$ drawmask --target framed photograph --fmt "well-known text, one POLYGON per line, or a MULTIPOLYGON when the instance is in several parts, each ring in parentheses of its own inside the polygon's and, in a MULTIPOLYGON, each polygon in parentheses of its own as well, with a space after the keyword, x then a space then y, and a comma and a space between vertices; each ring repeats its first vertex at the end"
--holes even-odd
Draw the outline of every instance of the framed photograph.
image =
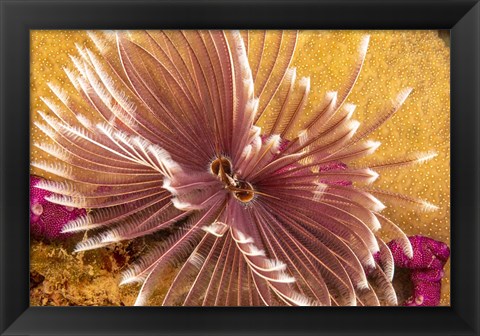
POLYGON ((260 334, 478 334, 479 268, 478 195, 480 6, 477 1, 363 2, 286 1, 242 2, 90 1, 1 1, 1 140, 1 335, 38 334, 260 334))

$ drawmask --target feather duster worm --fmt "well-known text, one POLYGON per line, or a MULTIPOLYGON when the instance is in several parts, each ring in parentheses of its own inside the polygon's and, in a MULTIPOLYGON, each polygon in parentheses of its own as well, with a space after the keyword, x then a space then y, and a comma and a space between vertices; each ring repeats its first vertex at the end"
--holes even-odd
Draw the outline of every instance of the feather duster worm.
POLYGON ((399 110, 412 89, 404 88, 365 128, 352 118, 356 107, 347 101, 359 75, 367 53, 369 37, 362 39, 351 75, 337 92, 327 92, 300 132, 296 129, 311 90, 309 78, 297 78, 296 70, 290 66, 297 40, 297 32, 187 31, 90 32, 98 51, 80 47, 65 72, 79 94, 71 95, 58 86, 49 85, 59 101, 43 100, 54 115, 39 111, 43 120, 35 125, 53 141, 34 145, 59 160, 54 164, 38 161, 32 165, 66 181, 43 181, 35 186, 53 193, 47 200, 68 207, 93 209, 89 213, 66 224, 63 232, 92 231, 90 237, 77 245, 76 251, 87 250, 169 229, 172 233, 123 274, 122 285, 138 281, 142 286, 135 305, 145 305, 165 267, 172 264, 180 267, 163 301, 167 305, 398 305, 392 285, 394 262, 392 254, 378 233, 394 238, 407 257, 414 255, 410 241, 398 226, 380 213, 386 206, 375 196, 397 199, 432 211, 436 207, 425 201, 365 187, 379 177, 375 169, 422 162, 433 157, 434 153, 414 154, 395 161, 380 163, 375 167, 354 167, 352 162, 374 152, 380 145, 368 136, 399 110), (274 55, 249 52, 249 45, 254 40, 273 45, 274 55), (273 111, 262 128, 258 122, 268 108, 273 111))

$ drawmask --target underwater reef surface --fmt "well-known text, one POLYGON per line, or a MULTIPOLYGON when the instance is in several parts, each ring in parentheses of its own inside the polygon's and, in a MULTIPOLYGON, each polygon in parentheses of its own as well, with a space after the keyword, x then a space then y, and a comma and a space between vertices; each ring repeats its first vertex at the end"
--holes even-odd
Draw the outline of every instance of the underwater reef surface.
MULTIPOLYGON (((411 86, 415 89, 399 112, 370 138, 383 142, 381 148, 373 155, 367 158, 368 162, 385 161, 399 153, 414 151, 436 151, 439 156, 424 164, 382 172, 375 186, 425 199, 439 207, 438 211, 425 213, 398 204, 394 207, 385 209, 382 213, 399 225, 407 235, 423 235, 450 244, 450 194, 449 185, 450 125, 449 48, 435 31, 394 31, 350 32, 307 31, 301 32, 292 66, 296 67, 299 77, 310 76, 313 89, 307 107, 307 114, 326 91, 336 89, 347 77, 361 36, 367 33, 372 34, 366 61, 359 79, 348 101, 358 106, 354 116, 361 122, 368 121, 370 113, 382 107, 386 98, 395 96, 402 87, 411 86)), ((125 243, 97 250, 72 254, 74 242, 82 238, 78 235, 63 242, 50 243, 32 238, 31 257, 31 305, 132 305, 139 289, 132 286, 118 287, 121 272, 145 247, 140 243, 125 243)), ((40 98, 53 96, 46 84, 49 80, 74 93, 61 67, 70 62, 68 55, 76 53, 75 43, 90 45, 85 32, 61 31, 37 31, 32 33, 31 102, 32 121, 39 117, 34 113, 38 110, 48 110, 40 98)), ((441 305, 450 305, 450 262, 447 262, 442 287, 441 305)), ((163 292, 171 279, 165 279, 166 287, 158 290, 151 304, 161 304, 163 292)), ((32 146, 32 159, 48 159, 43 153, 32 146)), ((32 140, 38 140, 43 135, 36 128, 32 128, 32 140)), ((53 178, 33 168, 32 173, 48 178, 53 178)))

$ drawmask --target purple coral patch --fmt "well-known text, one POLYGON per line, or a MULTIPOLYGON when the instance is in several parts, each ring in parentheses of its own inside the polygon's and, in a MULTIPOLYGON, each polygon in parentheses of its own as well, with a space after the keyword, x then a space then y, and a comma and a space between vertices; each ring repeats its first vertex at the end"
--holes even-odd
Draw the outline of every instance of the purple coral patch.
POLYGON ((402 247, 394 240, 387 244, 392 253, 396 267, 403 268, 410 270, 410 276, 413 286, 413 295, 403 304, 407 306, 436 306, 440 303, 441 283, 444 273, 443 268, 450 255, 450 249, 445 243, 423 236, 413 236, 409 237, 413 250, 413 258, 409 259, 403 252, 402 247))
POLYGON ((30 178, 30 229, 31 235, 37 238, 45 238, 51 240, 68 238, 68 234, 61 233, 63 226, 68 222, 86 214, 85 209, 79 209, 55 204, 46 200, 45 197, 52 195, 52 192, 43 190, 35 187, 42 179, 31 175, 30 178))

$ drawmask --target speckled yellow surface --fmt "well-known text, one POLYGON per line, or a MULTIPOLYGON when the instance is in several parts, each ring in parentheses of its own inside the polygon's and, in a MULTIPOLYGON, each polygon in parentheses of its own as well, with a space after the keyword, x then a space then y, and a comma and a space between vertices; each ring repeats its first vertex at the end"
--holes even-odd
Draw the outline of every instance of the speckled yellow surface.
MULTIPOLYGON (((349 77, 361 36, 367 33, 371 35, 369 50, 361 75, 348 101, 357 105, 355 119, 366 122, 404 87, 413 87, 413 92, 399 112, 380 129, 369 137, 382 142, 381 148, 363 163, 389 160, 413 151, 425 152, 434 151, 439 155, 425 164, 390 170, 382 170, 375 186, 427 200, 440 208, 434 212, 425 212, 398 204, 393 206, 387 202, 388 208, 383 211, 409 235, 422 234, 450 244, 450 57, 449 47, 436 31, 301 31, 293 64, 297 69, 298 77, 310 76, 312 89, 307 108, 307 114, 327 90, 337 90, 349 77)), ((36 110, 49 110, 39 98, 53 96, 46 84, 51 81, 61 85, 68 92, 74 92, 61 68, 70 63, 69 54, 76 54, 75 43, 92 46, 84 31, 33 31, 31 37, 31 110, 32 120, 37 120, 36 110)), ((63 247, 32 241, 32 271, 43 273, 50 287, 58 283, 51 279, 59 276, 46 266, 48 259, 45 254, 58 255, 55 260, 57 268, 74 269, 76 273, 91 269, 98 288, 87 293, 73 290, 71 285, 61 290, 64 295, 94 295, 94 299, 85 301, 70 299, 69 303, 59 300, 59 304, 131 304, 134 296, 132 288, 118 290, 114 288, 119 277, 117 268, 103 273, 97 263, 89 265, 88 258, 62 256, 63 247), (104 301, 111 293, 112 299, 104 301)), ((442 286, 442 305, 450 305, 450 263, 448 263, 442 286)), ((56 304, 53 300, 35 299, 44 290, 40 285, 36 292, 32 290, 32 305, 56 304)), ((33 126, 31 140, 40 140, 43 134, 33 126)), ((31 156, 37 159, 45 155, 32 147, 31 156)), ((97 262, 98 252, 90 252, 93 260, 97 262)), ((47 177, 39 171, 32 169, 32 173, 47 177)))

